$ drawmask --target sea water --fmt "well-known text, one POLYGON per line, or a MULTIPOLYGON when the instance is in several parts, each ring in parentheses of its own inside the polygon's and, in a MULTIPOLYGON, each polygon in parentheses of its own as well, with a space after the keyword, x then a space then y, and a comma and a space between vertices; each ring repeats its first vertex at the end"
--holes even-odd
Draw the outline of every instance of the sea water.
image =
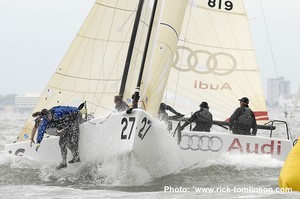
MULTIPOLYGON (((157 178, 148 173, 145 169, 139 166, 138 162, 131 162, 129 165, 125 157, 121 159, 112 159, 108 161, 100 163, 96 162, 87 164, 83 163, 77 163, 61 170, 56 170, 54 165, 43 164, 21 157, 12 156, 4 153, 4 145, 8 143, 12 143, 16 138, 29 113, 8 113, 0 112, 0 198, 42 198, 46 199, 55 198, 75 198, 73 199, 88 198, 271 198, 300 197, 300 193, 285 193, 278 191, 278 178, 283 162, 272 158, 269 156, 256 156, 255 154, 241 155, 224 155, 218 159, 205 162, 200 162, 192 167, 182 170, 175 169, 179 165, 165 165, 164 169, 174 169, 169 175, 157 178)), ((280 112, 275 113, 271 113, 271 118, 284 120, 289 123, 289 127, 294 139, 300 134, 300 124, 296 118, 284 118, 284 114, 280 112)), ((176 157, 176 150, 170 150, 170 154, 165 155, 166 160, 171 157, 176 157)), ((285 132, 283 131, 276 135, 282 137, 286 136, 285 132)), ((285 129, 284 125, 280 130, 285 129)), ((276 132, 272 133, 275 137, 276 132)))

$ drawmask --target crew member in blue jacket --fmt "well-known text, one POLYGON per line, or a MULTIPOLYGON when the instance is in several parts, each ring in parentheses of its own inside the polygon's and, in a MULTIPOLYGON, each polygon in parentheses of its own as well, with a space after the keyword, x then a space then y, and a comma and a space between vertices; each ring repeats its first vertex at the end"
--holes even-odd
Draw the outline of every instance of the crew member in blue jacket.
POLYGON ((43 118, 40 124, 38 129, 37 142, 36 151, 40 147, 40 143, 41 143, 45 132, 47 128, 53 127, 58 129, 58 133, 60 137, 59 140, 59 145, 61 149, 62 161, 60 165, 56 168, 59 169, 67 167, 66 158, 67 160, 67 148, 69 148, 73 155, 73 159, 68 162, 71 163, 80 162, 79 151, 78 147, 79 131, 79 126, 81 118, 81 114, 79 109, 75 107, 65 106, 55 106, 49 110, 45 109, 41 110, 41 114, 43 118))

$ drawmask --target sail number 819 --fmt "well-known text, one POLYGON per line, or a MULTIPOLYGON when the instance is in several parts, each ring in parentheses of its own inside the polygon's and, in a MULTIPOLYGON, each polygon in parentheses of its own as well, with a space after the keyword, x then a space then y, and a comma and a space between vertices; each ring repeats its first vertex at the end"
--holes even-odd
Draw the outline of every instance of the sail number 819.
POLYGON ((224 1, 220 0, 209 0, 208 2, 208 6, 212 8, 216 7, 217 5, 218 7, 218 9, 222 9, 223 7, 224 5, 226 7, 224 9, 229 11, 233 9, 233 3, 231 1, 227 0, 225 2, 224 1), (223 6, 223 1, 224 2, 224 4, 223 6))
MULTIPOLYGON (((124 126, 121 133, 121 139, 130 139, 133 129, 136 119, 135 117, 129 117, 129 122, 127 118, 123 118, 121 122, 122 126, 123 124, 124 126), (126 134, 125 132, 129 124, 130 126, 131 124, 129 134, 126 134)), ((141 140, 143 140, 149 130, 152 125, 152 122, 148 119, 145 116, 142 120, 142 126, 139 131, 138 136, 141 140)))

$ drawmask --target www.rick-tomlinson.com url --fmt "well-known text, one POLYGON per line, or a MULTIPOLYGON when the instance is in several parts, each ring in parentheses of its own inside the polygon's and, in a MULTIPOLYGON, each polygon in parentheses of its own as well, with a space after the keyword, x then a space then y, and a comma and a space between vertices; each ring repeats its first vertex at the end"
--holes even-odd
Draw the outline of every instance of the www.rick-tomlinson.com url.
POLYGON ((275 188, 255 187, 251 186, 247 187, 234 187, 236 186, 231 187, 227 186, 223 187, 194 187, 196 186, 190 187, 183 187, 179 186, 179 187, 168 186, 164 186, 164 192, 177 193, 187 193, 191 192, 202 193, 231 193, 229 192, 236 193, 271 193, 288 192, 292 192, 292 189, 290 188, 275 188))

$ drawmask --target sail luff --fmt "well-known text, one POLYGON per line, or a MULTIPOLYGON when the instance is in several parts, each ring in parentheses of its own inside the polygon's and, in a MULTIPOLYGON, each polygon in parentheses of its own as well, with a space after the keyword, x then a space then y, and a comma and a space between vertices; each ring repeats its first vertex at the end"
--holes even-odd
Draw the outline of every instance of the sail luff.
POLYGON ((148 71, 144 78, 142 95, 143 99, 146 103, 146 108, 150 115, 156 116, 160 105, 165 88, 166 83, 168 78, 177 44, 179 38, 178 37, 181 27, 183 20, 183 18, 188 1, 186 0, 165 0, 162 6, 161 18, 159 23, 157 35, 155 35, 156 40, 153 53, 153 58, 151 61, 151 67, 149 67, 148 71))
POLYGON ((147 53, 148 51, 150 39, 152 31, 155 15, 157 7, 158 1, 159 0, 154 0, 154 2, 152 10, 151 17, 147 34, 146 41, 142 58, 141 65, 138 77, 136 88, 135 92, 133 96, 133 108, 137 108, 138 106, 137 104, 140 97, 140 88, 143 74, 145 66, 147 53))

